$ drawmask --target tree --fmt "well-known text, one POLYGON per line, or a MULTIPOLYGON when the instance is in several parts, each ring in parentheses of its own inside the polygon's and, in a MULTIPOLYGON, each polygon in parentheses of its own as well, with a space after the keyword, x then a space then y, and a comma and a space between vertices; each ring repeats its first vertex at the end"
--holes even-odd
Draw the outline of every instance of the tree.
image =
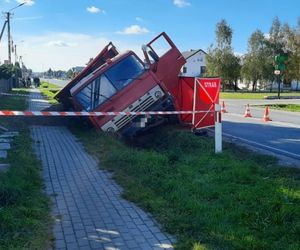
POLYGON ((74 77, 74 73, 72 69, 69 69, 66 74, 66 75, 68 79, 72 79, 74 77))
POLYGON ((236 90, 238 89, 237 82, 240 75, 240 59, 234 55, 233 50, 231 45, 233 32, 231 28, 225 20, 221 20, 216 26, 216 44, 214 47, 212 44, 208 50, 207 58, 206 56, 207 64, 206 66, 207 70, 206 76, 217 76, 222 78, 222 86, 224 92, 225 86, 229 86, 234 84, 236 90))
POLYGON ((273 57, 274 56, 278 54, 284 53, 285 42, 285 38, 282 25, 278 17, 275 17, 273 21, 271 26, 269 35, 268 46, 272 49, 273 53, 273 57))
POLYGON ((216 26, 216 32, 215 30, 217 43, 218 48, 223 49, 230 47, 231 47, 233 31, 229 25, 227 23, 225 19, 222 19, 216 26))
POLYGON ((53 75, 53 71, 50 67, 46 74, 48 77, 52 77, 53 75))
POLYGON ((0 66, 0 79, 8 79, 12 77, 13 73, 13 65, 11 64, 4 64, 0 66))
POLYGON ((229 67, 233 70, 231 71, 232 75, 231 78, 233 79, 234 83, 234 89, 236 93, 238 90, 238 80, 240 79, 241 75, 241 58, 237 56, 235 56, 230 60, 232 63, 233 64, 229 67))
POLYGON ((249 39, 248 44, 248 51, 246 55, 244 55, 243 61, 243 65, 241 71, 243 78, 251 82, 252 82, 252 91, 256 91, 257 87, 257 82, 260 81, 260 82, 270 80, 271 77, 273 77, 272 53, 272 52, 267 44, 267 40, 264 35, 260 30, 256 30, 249 39))
POLYGON ((19 63, 17 62, 16 62, 12 69, 12 71, 15 77, 18 78, 22 78, 22 70, 19 63))
POLYGON ((286 68, 285 77, 286 81, 290 82, 294 80, 300 81, 300 17, 298 21, 298 25, 296 28, 292 28, 287 24, 284 25, 284 32, 286 41, 286 45, 285 45, 288 52, 288 59, 286 63, 286 68))

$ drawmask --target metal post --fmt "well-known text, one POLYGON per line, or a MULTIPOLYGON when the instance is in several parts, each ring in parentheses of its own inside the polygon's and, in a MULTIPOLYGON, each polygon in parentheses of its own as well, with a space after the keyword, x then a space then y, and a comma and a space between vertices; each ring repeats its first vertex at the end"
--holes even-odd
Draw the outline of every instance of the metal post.
POLYGON ((278 99, 280 99, 280 94, 281 88, 280 84, 281 86, 280 79, 280 75, 277 75, 278 91, 278 99))
POLYGON ((222 129, 221 112, 221 105, 217 104, 215 104, 215 153, 218 154, 222 153, 222 129))
POLYGON ((197 89, 197 78, 195 78, 194 83, 194 91, 193 106, 193 110, 192 123, 193 127, 195 124, 195 117, 196 105, 197 89))

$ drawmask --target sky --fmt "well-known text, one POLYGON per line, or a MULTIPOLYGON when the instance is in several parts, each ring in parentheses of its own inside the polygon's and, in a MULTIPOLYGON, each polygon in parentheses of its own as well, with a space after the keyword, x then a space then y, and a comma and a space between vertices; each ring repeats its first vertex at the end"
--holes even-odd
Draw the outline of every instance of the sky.
MULTIPOLYGON (((201 49, 206 50, 215 40, 215 27, 217 22, 224 18, 234 31, 233 38, 233 48, 238 55, 247 52, 247 42, 252 32, 259 28, 263 33, 268 34, 273 18, 278 16, 281 21, 295 26, 300 15, 300 0, 212 0, 208 1, 200 0, 25 0, 27 4, 14 10, 11 25, 12 38, 17 47, 17 55, 22 56, 25 66, 36 71, 45 71, 51 68, 55 70, 67 70, 72 67, 85 65, 91 57, 95 57, 109 41, 113 41, 120 51, 133 50, 141 56, 141 45, 146 43, 163 31, 167 33, 181 51, 192 49, 201 49)), ((0 0, 0 11, 5 12, 25 1, 23 0, 0 0)), ((2 38, 0 46, 0 61, 7 59, 7 31, 2 38)), ((3 14, 0 26, 2 27, 5 19, 3 14)))

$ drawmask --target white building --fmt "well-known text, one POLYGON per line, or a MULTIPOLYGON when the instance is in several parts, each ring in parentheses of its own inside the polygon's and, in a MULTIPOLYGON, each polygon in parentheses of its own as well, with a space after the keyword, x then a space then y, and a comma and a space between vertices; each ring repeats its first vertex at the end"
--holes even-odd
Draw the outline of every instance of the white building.
POLYGON ((204 75, 206 68, 206 52, 200 49, 196 50, 193 50, 182 52, 182 54, 186 60, 188 62, 182 67, 181 74, 182 76, 199 77, 204 75))
POLYGON ((299 91, 300 89, 300 82, 299 81, 295 81, 295 79, 291 84, 291 90, 293 90, 296 91, 294 90, 299 91))

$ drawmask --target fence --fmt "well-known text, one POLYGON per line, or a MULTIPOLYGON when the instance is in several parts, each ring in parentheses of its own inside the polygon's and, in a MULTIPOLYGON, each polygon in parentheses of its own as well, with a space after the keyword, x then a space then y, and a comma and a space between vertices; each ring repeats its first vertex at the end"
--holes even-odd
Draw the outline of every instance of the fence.
POLYGON ((0 79, 0 92, 6 92, 4 93, 11 91, 12 87, 13 84, 12 79, 7 79, 9 80, 4 79, 0 79))

